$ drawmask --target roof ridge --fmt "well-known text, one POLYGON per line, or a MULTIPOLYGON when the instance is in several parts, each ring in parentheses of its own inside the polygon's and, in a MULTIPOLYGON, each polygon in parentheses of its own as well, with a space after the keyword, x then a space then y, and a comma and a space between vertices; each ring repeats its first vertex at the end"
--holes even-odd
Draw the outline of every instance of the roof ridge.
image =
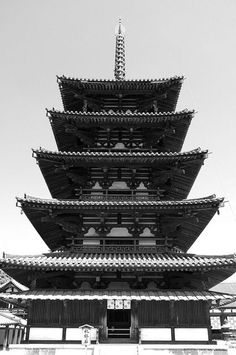
MULTIPOLYGON (((119 205, 133 205, 131 204, 138 205, 146 205, 150 204, 155 205, 162 205, 166 206, 173 205, 186 205, 194 203, 203 202, 203 203, 208 202, 215 201, 220 203, 224 201, 224 197, 216 197, 216 195, 210 195, 210 196, 199 198, 192 199, 174 200, 169 200, 159 201, 161 200, 153 201, 119 201, 115 202, 115 204, 119 205)), ((24 198, 16 197, 17 202, 23 202, 46 203, 50 203, 61 205, 61 204, 74 205, 78 205, 82 204, 86 205, 93 205, 94 203, 98 205, 100 204, 105 205, 105 204, 109 205, 109 204, 113 205, 115 201, 81 201, 77 199, 50 199, 34 197, 29 195, 25 195, 24 198)))
MULTIPOLYGON (((7 259, 30 258, 28 259, 39 258, 53 258, 57 256, 60 258, 64 258, 68 257, 72 259, 77 259, 78 256, 87 257, 98 256, 96 257, 111 255, 109 252, 105 253, 89 252, 74 252, 67 250, 69 251, 57 252, 59 251, 52 252, 48 252, 40 254, 26 254, 28 255, 20 254, 8 254, 10 253, 5 254, 5 257, 1 257, 0 260, 2 262, 7 259)), ((148 253, 141 253, 142 257, 163 258, 163 259, 168 258, 178 258, 182 259, 189 258, 205 258, 212 259, 210 258, 232 259, 236 259, 236 255, 234 254, 214 255, 216 254, 210 255, 205 255, 189 253, 170 253, 166 252, 158 253, 152 253, 154 252, 148 253)), ((132 258, 137 259, 141 254, 132 254, 132 258)), ((128 253, 122 253, 122 257, 129 256, 129 258, 131 254, 127 252, 128 253)), ((118 251, 117 253, 113 253, 111 254, 117 256, 121 255, 118 251)), ((18 282, 11 278, 12 279, 8 281, 14 280, 18 285, 18 282)), ((231 284, 236 284, 235 282, 231 284)))
POLYGON ((195 149, 189 151, 179 152, 159 152, 147 150, 148 151, 142 151, 141 149, 132 151, 128 150, 121 151, 111 150, 105 150, 99 151, 99 150, 77 151, 79 152, 73 151, 52 151, 41 147, 38 149, 32 149, 33 154, 45 154, 61 156, 67 156, 80 157, 101 156, 107 157, 108 156, 127 157, 131 156, 138 157, 146 156, 155 157, 176 157, 190 155, 199 155, 208 153, 208 149, 202 150, 199 147, 195 149))
POLYGON ((132 82, 155 83, 153 84, 169 81, 179 80, 183 80, 186 78, 182 75, 178 76, 179 75, 174 76, 156 79, 151 78, 149 79, 125 79, 121 81, 118 81, 114 79, 97 79, 91 78, 93 79, 83 78, 78 78, 62 75, 63 76, 58 75, 57 76, 56 75, 58 82, 60 82, 64 80, 75 81, 79 81, 82 83, 90 83, 95 82, 97 83, 102 82, 100 83, 108 82, 122 84, 120 83, 132 82))
POLYGON ((176 111, 156 112, 158 113, 152 112, 131 112, 130 110, 124 111, 117 111, 117 112, 112 110, 104 111, 87 112, 83 111, 71 111, 65 110, 67 111, 55 110, 54 108, 50 110, 47 109, 47 114, 55 113, 58 114, 66 114, 88 116, 131 116, 129 117, 136 116, 159 117, 164 117, 172 115, 178 116, 179 115, 189 114, 193 114, 197 111, 193 110, 191 110, 185 109, 180 111, 176 111))

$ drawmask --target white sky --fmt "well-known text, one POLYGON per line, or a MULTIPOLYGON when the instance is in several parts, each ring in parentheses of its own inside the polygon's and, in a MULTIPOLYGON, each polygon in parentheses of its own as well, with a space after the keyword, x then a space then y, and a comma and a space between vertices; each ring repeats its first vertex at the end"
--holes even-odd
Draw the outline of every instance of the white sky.
POLYGON ((189 197, 201 197, 213 194, 224 196, 228 202, 220 211, 220 216, 216 216, 198 239, 190 251, 201 254, 228 254, 236 252, 236 117, 236 0, 98 0, 38 0, 0 0, 0 34, 1 54, 0 59, 1 151, 1 201, 0 250, 9 253, 26 254, 46 252, 47 248, 26 217, 20 214, 20 209, 15 207, 15 195, 21 196, 25 193, 40 197, 51 197, 39 169, 31 155, 31 148, 43 147, 54 150, 56 147, 51 129, 45 114, 45 108, 63 109, 55 75, 62 75, 86 78, 113 78, 115 40, 114 29, 120 16, 126 28, 126 66, 127 78, 158 78, 182 75, 186 77, 180 97, 177 109, 194 109, 198 111, 192 122, 183 150, 189 150, 199 147, 212 151, 197 179, 189 197))

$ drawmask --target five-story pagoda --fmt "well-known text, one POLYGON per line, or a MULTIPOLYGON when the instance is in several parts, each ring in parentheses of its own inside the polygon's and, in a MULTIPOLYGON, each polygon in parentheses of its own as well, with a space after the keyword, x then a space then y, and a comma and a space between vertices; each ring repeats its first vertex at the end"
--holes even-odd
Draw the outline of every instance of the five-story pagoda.
POLYGON ((87 324, 97 329, 98 341, 163 342, 211 342, 209 315, 208 311, 212 302, 226 299, 227 295, 210 292, 210 288, 234 273, 236 269, 235 256, 200 256, 186 253, 223 203, 223 199, 213 196, 195 199, 187 199, 188 194, 207 155, 207 151, 198 149, 187 152, 180 152, 194 111, 175 112, 183 77, 155 80, 125 80, 125 63, 124 30, 120 22, 116 36, 115 80, 88 80, 57 77, 64 107, 63 112, 53 110, 47 111, 58 148, 57 152, 40 149, 33 152, 52 196, 49 200, 26 196, 17 200, 19 205, 51 251, 43 255, 31 256, 6 255, 0 261, 0 266, 16 280, 29 287, 29 291, 1 296, 28 308, 28 330, 25 342, 42 342, 46 339, 52 342, 78 342, 82 341, 79 326, 87 324))

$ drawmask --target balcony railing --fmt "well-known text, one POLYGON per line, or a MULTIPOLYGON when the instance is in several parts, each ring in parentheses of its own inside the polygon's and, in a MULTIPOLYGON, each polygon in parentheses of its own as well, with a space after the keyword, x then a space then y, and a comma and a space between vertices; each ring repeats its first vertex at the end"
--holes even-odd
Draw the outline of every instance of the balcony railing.
POLYGON ((147 153, 152 152, 156 153, 160 152, 160 149, 155 148, 151 147, 149 148, 131 147, 115 148, 117 147, 88 147, 90 148, 85 147, 84 146, 83 151, 90 152, 95 152, 93 151, 99 152, 124 153, 147 153))
POLYGON ((161 192, 162 191, 156 190, 118 190, 120 191, 114 190, 92 189, 87 189, 83 190, 77 190, 76 196, 77 195, 79 200, 84 201, 141 201, 156 200, 160 200, 161 192))
POLYGON ((150 201, 156 200, 160 200, 159 196, 153 195, 122 195, 118 194, 108 195, 96 195, 88 194, 84 194, 79 197, 79 199, 82 201, 145 201, 152 200, 150 201))
POLYGON ((74 252, 85 253, 163 253, 172 251, 173 252, 177 253, 181 253, 181 250, 174 247, 173 248, 169 247, 161 246, 145 246, 131 245, 133 246, 127 245, 79 245, 77 246, 72 246, 71 245, 70 250, 74 252))

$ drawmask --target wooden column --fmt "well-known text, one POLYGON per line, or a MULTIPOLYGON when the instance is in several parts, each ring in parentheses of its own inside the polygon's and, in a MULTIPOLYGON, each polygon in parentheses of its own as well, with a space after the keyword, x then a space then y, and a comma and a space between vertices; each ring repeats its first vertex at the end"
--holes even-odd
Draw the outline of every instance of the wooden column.
POLYGON ((208 317, 208 333, 209 343, 213 342, 212 341, 212 331, 211 327, 210 314, 210 305, 211 304, 207 303, 207 312, 209 316, 208 317))
POLYGON ((3 343, 3 350, 6 350, 8 346, 9 330, 9 325, 6 325, 5 330, 4 338, 3 343))
POLYGON ((62 341, 65 342, 66 340, 66 327, 63 327, 62 336, 62 341))
POLYGON ((27 344, 29 342, 29 340, 30 326, 27 326, 26 329, 26 335, 25 340, 27 344))
POLYGON ((100 336, 99 337, 101 341, 106 340, 107 336, 107 301, 104 300, 99 302, 99 308, 100 312, 99 319, 100 336))
POLYGON ((19 344, 21 343, 25 328, 24 329, 21 327, 19 327, 18 330, 17 338, 16 343, 19 344))
POLYGON ((18 329, 17 325, 15 325, 14 328, 12 336, 12 344, 16 344, 18 332, 19 327, 18 329))
POLYGON ((170 317, 171 333, 171 340, 174 341, 175 341, 175 329, 176 321, 175 316, 174 301, 170 301, 169 308, 170 306, 170 317))
POLYGON ((131 301, 131 339, 137 341, 138 341, 138 316, 137 312, 138 306, 138 301, 131 301))
POLYGON ((70 316, 69 318, 68 306, 68 302, 67 300, 63 300, 63 315, 62 324, 68 325, 69 324, 70 316))

